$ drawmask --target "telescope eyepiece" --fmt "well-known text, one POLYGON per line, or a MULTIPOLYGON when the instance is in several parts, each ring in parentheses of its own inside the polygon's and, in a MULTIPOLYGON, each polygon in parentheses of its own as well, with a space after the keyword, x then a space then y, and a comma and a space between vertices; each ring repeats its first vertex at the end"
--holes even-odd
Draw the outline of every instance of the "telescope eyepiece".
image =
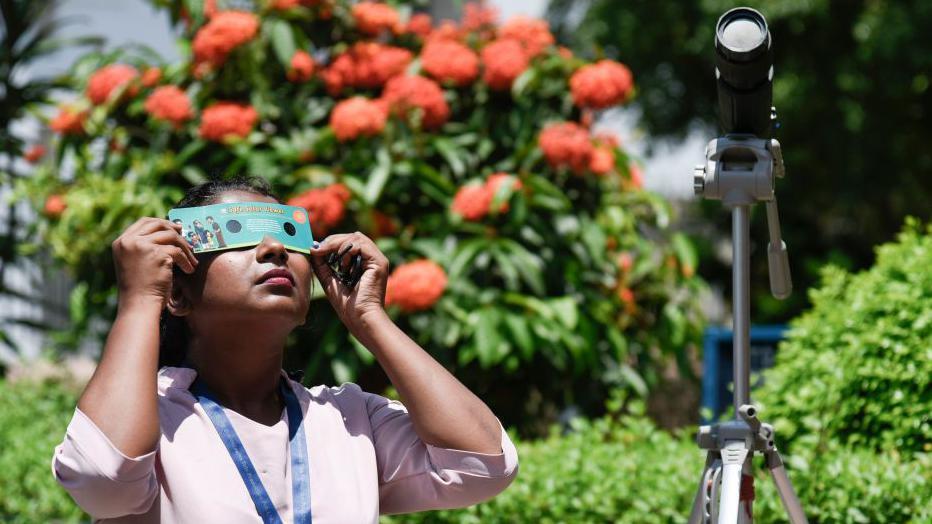
POLYGON ((722 15, 717 23, 716 32, 716 49, 728 60, 734 62, 748 62, 766 52, 770 46, 770 36, 766 21, 760 13, 750 8, 735 8, 722 15))
POLYGON ((770 33, 765 19, 762 14, 752 8, 740 7, 727 11, 718 20, 715 36, 715 69, 718 88, 721 127, 726 134, 736 133, 749 134, 768 139, 772 131, 771 112, 773 65, 770 33))

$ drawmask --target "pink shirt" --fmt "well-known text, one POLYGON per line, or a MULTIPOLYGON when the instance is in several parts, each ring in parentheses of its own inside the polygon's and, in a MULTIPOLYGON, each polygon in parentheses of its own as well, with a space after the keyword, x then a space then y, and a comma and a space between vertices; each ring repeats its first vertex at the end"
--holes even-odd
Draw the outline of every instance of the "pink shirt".
MULTIPOLYGON (((517 450, 502 429, 502 454, 486 454, 434 447, 421 441, 403 404, 362 390, 350 382, 339 387, 318 386, 309 389, 289 379, 303 410, 310 469, 311 508, 314 524, 378 522, 378 515, 468 506, 490 498, 507 488, 518 472, 517 450)), ((244 482, 205 411, 188 390, 196 375, 194 369, 165 367, 158 374, 158 399, 161 436, 157 449, 134 459, 123 455, 85 414, 77 408, 62 443, 56 448, 51 466, 56 479, 88 514, 105 522, 261 522, 244 482)), ((292 522, 292 496, 287 415, 284 409, 279 423, 269 427, 224 408, 283 521, 292 522)))

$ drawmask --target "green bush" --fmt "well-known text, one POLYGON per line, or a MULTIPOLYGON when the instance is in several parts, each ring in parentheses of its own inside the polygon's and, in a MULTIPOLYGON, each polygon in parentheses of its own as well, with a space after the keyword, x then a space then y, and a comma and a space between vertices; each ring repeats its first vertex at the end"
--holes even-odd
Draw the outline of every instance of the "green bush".
POLYGON ((76 394, 72 388, 51 382, 40 384, 24 382, 12 384, 0 380, 0 472, 0 522, 27 522, 76 521, 87 518, 65 491, 58 486, 51 473, 50 464, 54 448, 61 441, 76 405, 76 394))
MULTIPOLYGON (((631 416, 615 422, 605 419, 577 425, 575 432, 564 437, 552 436, 547 440, 519 443, 520 469, 517 479, 504 493, 489 502, 461 510, 420 513, 383 519, 386 523, 575 522, 665 523, 686 522, 705 457, 689 436, 670 436, 640 416, 631 416)), ((810 522, 816 523, 907 522, 928 522, 932 515, 928 502, 932 497, 932 460, 924 453, 908 461, 894 453, 876 453, 864 450, 852 451, 836 445, 821 453, 812 452, 787 459, 790 475, 810 522)), ((783 523, 786 517, 774 485, 765 470, 759 468, 756 477, 755 519, 761 523, 783 523)))
POLYGON ((778 442, 795 452, 797 446, 820 446, 831 440, 861 448, 897 451, 906 454, 932 451, 932 315, 932 228, 910 220, 896 242, 878 247, 875 267, 857 274, 850 274, 833 266, 823 270, 823 286, 810 294, 815 307, 794 322, 787 340, 780 348, 775 366, 765 374, 766 382, 758 395, 765 419, 776 424, 778 442))
MULTIPOLYGON (((605 418, 590 422, 576 421, 573 432, 563 436, 553 433, 546 440, 519 442, 520 472, 512 486, 490 502, 462 510, 433 512, 384 518, 386 524, 405 522, 609 522, 654 523, 685 522, 704 459, 689 435, 669 435, 638 414, 615 420, 605 418)), ((812 451, 790 458, 791 475, 811 522, 928 522, 932 517, 932 459, 922 452, 909 459, 890 451, 879 454, 866 450, 851 452, 836 444, 821 452, 812 451)), ((87 518, 53 479, 49 465, 54 447, 61 440, 77 399, 73 388, 51 383, 0 383, 0 522, 73 522, 87 518)), ((759 470, 757 483, 758 495, 755 512, 759 523, 786 521, 772 482, 759 470)))

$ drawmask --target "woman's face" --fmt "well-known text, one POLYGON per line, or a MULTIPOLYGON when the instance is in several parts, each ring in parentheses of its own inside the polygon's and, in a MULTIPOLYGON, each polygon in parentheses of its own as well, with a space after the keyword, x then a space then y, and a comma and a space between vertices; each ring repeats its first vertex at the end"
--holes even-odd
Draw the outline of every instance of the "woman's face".
MULTIPOLYGON (((216 326, 216 322, 245 321, 260 320, 270 327, 291 329, 304 323, 309 307, 312 273, 308 255, 289 251, 276 239, 266 236, 261 243, 253 247, 227 250, 196 255, 200 263, 195 274, 190 277, 187 293, 192 306, 188 318, 193 328, 216 326), (280 274, 269 279, 269 270, 277 270, 280 274)), ((229 191, 224 193, 213 203, 254 202, 278 203, 275 199, 246 191, 229 191)))

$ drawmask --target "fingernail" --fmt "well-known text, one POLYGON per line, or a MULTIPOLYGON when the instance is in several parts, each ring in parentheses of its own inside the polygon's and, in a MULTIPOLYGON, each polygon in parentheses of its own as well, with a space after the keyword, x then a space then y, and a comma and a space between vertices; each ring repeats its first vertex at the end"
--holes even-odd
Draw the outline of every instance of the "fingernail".
POLYGON ((314 249, 318 249, 320 247, 320 243, 316 241, 313 242, 313 247, 314 249))

